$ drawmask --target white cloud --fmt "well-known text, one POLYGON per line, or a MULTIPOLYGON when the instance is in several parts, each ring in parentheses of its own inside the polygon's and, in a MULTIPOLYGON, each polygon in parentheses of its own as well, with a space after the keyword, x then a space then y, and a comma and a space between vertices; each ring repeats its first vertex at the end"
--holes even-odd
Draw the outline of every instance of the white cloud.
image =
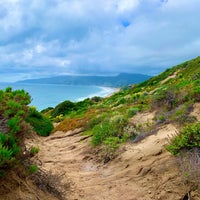
POLYGON ((51 0, 45 1, 35 0, 31 1, 23 0, 0 0, 0 28, 1 32, 0 37, 0 72, 11 74, 10 72, 24 74, 28 77, 43 76, 72 73, 112 73, 124 71, 153 74, 161 71, 168 67, 199 55, 200 28, 197 21, 200 17, 200 1, 196 0, 111 0, 104 1, 100 0, 51 0))
POLYGON ((119 13, 124 13, 130 11, 134 11, 132 10, 136 9, 140 2, 139 0, 118 0, 117 9, 119 13))

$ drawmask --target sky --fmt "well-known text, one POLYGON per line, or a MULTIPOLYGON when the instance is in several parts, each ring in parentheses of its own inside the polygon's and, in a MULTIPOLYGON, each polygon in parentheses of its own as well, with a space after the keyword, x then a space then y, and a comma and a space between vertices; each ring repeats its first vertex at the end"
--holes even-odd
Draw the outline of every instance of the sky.
POLYGON ((200 55, 200 1, 198 0, 0 0, 0 82, 11 82, 25 79, 47 77, 72 74, 94 75, 113 75, 122 72, 155 75, 166 69, 185 61, 196 57, 200 55))

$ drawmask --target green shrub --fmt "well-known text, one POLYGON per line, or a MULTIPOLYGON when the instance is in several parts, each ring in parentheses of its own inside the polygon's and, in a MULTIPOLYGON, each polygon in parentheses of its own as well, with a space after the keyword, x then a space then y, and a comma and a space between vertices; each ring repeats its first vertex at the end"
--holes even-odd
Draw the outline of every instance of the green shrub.
POLYGON ((12 88, 9 87, 4 90, 0 90, 0 112, 1 122, 0 126, 2 126, 0 130, 4 132, 0 134, 0 176, 5 174, 7 168, 13 167, 16 160, 20 161, 21 158, 22 160, 21 151, 21 145, 23 145, 23 134, 21 134, 22 126, 22 122, 26 116, 27 112, 27 106, 30 102, 30 95, 23 90, 20 90, 12 91, 12 88))
POLYGON ((109 118, 111 119, 106 118, 99 124, 95 126, 94 127, 92 130, 93 134, 92 139, 92 141, 91 141, 94 146, 98 145, 102 143, 108 139, 106 138, 111 138, 115 137, 121 139, 124 137, 124 128, 127 124, 127 118, 126 118, 122 115, 116 115, 116 116, 109 118))
POLYGON ((10 129, 10 131, 13 135, 14 134, 20 131, 20 126, 21 118, 19 117, 12 117, 12 118, 8 120, 7 124, 10 129))
POLYGON ((73 110, 75 106, 73 102, 66 100, 68 101, 65 101, 59 104, 52 110, 51 114, 54 118, 55 117, 61 114, 64 115, 69 114, 72 110, 73 112, 73 110))
POLYGON ((35 132, 42 136, 48 136, 51 132, 53 129, 53 125, 51 121, 47 118, 44 116, 34 108, 32 107, 30 107, 28 111, 28 115, 26 119, 27 122, 30 123, 30 124, 33 128, 35 132))
POLYGON ((4 145, 5 146, 6 145, 7 147, 9 139, 9 138, 8 134, 0 133, 0 144, 4 145))
POLYGON ((187 149, 191 149, 195 147, 200 147, 200 123, 193 123, 195 124, 188 125, 181 130, 180 134, 179 134, 173 138, 170 142, 170 144, 166 146, 166 149, 171 153, 174 155, 178 154, 181 151, 179 150, 187 149))
POLYGON ((5 115, 8 116, 12 116, 16 114, 16 112, 17 112, 22 109, 22 105, 19 103, 13 100, 9 100, 7 103, 7 107, 9 108, 5 111, 5 115))
POLYGON ((35 173, 39 170, 38 166, 33 164, 34 165, 30 165, 29 168, 29 174, 31 174, 35 173))
POLYGON ((139 108, 135 107, 128 109, 128 117, 133 117, 135 114, 136 116, 136 114, 139 110, 139 108))
POLYGON ((200 102, 200 86, 192 88, 190 92, 189 93, 189 97, 190 99, 194 99, 196 102, 200 102))
POLYGON ((123 104, 126 103, 126 99, 123 97, 119 97, 118 101, 113 105, 115 107, 121 105, 119 104, 123 104))
POLYGON ((76 102, 75 103, 68 100, 65 101, 57 105, 51 112, 51 116, 55 118, 55 117, 60 115, 62 114, 63 116, 68 115, 74 112, 78 113, 79 114, 80 114, 85 111, 87 110, 88 106, 92 105, 94 102, 90 99, 88 98, 82 101, 76 102))
POLYGON ((7 147, 2 146, 1 142, 0 145, 0 167, 4 166, 6 164, 11 160, 13 152, 12 151, 12 150, 7 147))
POLYGON ((93 128, 93 132, 92 141, 91 141, 93 145, 96 145, 94 146, 101 144, 105 138, 111 136, 112 134, 111 132, 113 129, 112 125, 107 121, 108 122, 105 122, 101 124, 97 125, 93 128))
POLYGON ((195 121, 195 117, 190 115, 189 116, 191 109, 191 103, 188 103, 188 102, 184 104, 175 109, 175 111, 171 114, 170 119, 177 123, 178 124, 183 125, 187 123, 194 123, 195 121))
POLYGON ((176 87, 171 87, 164 89, 154 94, 152 100, 152 105, 153 107, 157 106, 159 107, 163 107, 164 104, 168 110, 170 110, 176 106, 177 106, 179 100, 177 95, 178 93, 178 91, 176 87))
POLYGON ((103 143, 104 144, 103 146, 103 150, 102 154, 104 161, 104 163, 108 162, 108 161, 113 159, 117 156, 116 151, 116 150, 123 141, 123 140, 117 137, 109 137, 105 139, 103 143))
POLYGON ((163 123, 166 119, 164 115, 159 115, 157 118, 158 122, 162 123, 162 121, 163 123))
POLYGON ((37 147, 31 147, 30 150, 31 157, 32 156, 36 155, 39 151, 39 148, 37 147))

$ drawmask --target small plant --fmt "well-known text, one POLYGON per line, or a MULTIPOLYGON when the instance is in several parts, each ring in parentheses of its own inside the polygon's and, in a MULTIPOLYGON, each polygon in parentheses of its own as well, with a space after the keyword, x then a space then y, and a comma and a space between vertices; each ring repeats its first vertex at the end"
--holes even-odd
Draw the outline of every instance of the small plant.
POLYGON ((11 160, 13 152, 11 152, 13 151, 7 148, 8 147, 3 147, 1 143, 0 144, 0 166, 2 166, 8 163, 9 163, 10 159, 11 160))
POLYGON ((31 147, 30 150, 31 157, 32 156, 36 155, 39 151, 39 148, 37 147, 31 147))
POLYGON ((139 108, 135 107, 131 108, 128 110, 128 117, 133 117, 135 114, 136 116, 136 114, 139 110, 139 108))
POLYGON ((37 165, 33 164, 34 165, 30 165, 29 168, 29 174, 32 174, 37 172, 39 168, 38 167, 37 165))
POLYGON ((104 144, 103 146, 103 150, 102 155, 104 159, 104 163, 105 163, 115 158, 116 156, 116 150, 123 141, 117 137, 108 137, 108 139, 107 137, 103 143, 104 144))
POLYGON ((59 114, 61 115, 57 115, 54 119, 54 122, 61 122, 64 118, 63 114, 59 114))
POLYGON ((166 121, 166 117, 164 115, 160 115, 156 117, 157 123, 162 123, 166 121))

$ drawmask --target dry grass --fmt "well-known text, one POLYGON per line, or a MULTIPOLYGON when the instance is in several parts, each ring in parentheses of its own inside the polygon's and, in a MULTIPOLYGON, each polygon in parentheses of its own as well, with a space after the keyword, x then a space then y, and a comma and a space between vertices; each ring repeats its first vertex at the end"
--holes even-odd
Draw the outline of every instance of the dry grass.
POLYGON ((64 120, 58 125, 57 125, 53 131, 53 132, 60 131, 66 132, 70 130, 74 130, 78 128, 85 127, 88 121, 88 118, 86 117, 84 118, 67 118, 64 120))
POLYGON ((99 114, 99 110, 97 109, 91 109, 85 113, 83 117, 69 118, 64 119, 61 123, 54 128, 53 132, 59 131, 63 131, 66 132, 70 130, 72 130, 72 131, 78 128, 82 128, 86 127, 86 126, 88 122, 93 116, 97 115, 98 112, 99 114))
POLYGON ((200 187, 200 148, 196 147, 189 151, 182 151, 179 156, 178 154, 177 160, 184 179, 187 184, 189 183, 193 187, 200 187))
POLYGON ((30 176, 30 178, 38 188, 44 192, 47 192, 58 198, 60 200, 66 200, 66 194, 69 190, 70 188, 70 184, 69 182, 65 183, 63 183, 64 178, 66 181, 65 174, 66 173, 59 174, 55 174, 52 172, 47 172, 43 170, 39 169, 38 172, 30 176))

